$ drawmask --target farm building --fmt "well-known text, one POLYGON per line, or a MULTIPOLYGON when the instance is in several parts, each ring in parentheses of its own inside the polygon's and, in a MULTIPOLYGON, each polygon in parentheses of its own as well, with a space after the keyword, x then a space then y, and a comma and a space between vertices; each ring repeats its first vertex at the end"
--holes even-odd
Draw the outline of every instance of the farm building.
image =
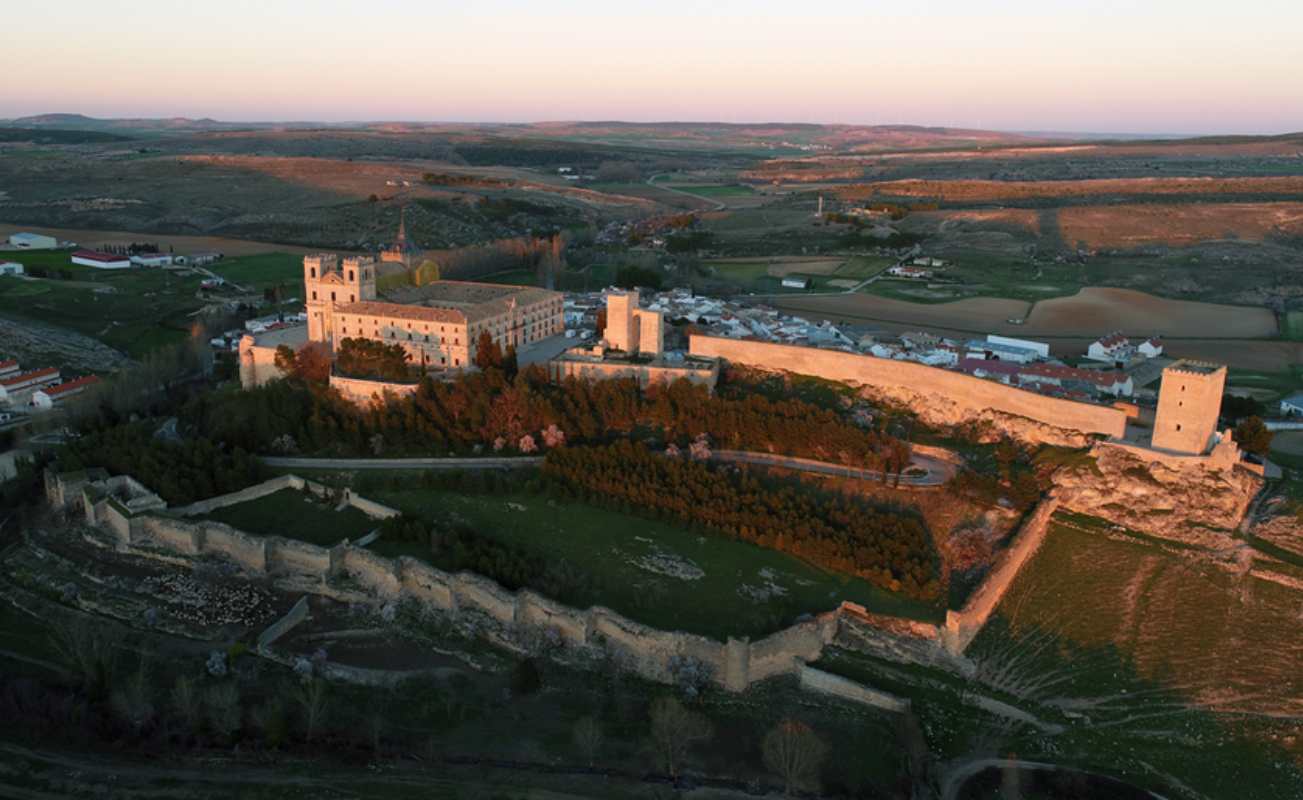
POLYGON ((802 276, 790 275, 782 278, 781 284, 783 288, 806 289, 810 287, 810 278, 802 276))
POLYGON ((89 250, 78 250, 72 254, 71 259, 72 263, 100 269, 124 269, 131 267, 131 260, 125 256, 121 256, 89 250))
POLYGON ((60 371, 56 368, 46 368, 0 378, 0 402, 10 403, 16 398, 31 390, 38 389, 56 383, 60 380, 60 371))
POLYGON ((179 265, 198 266, 202 266, 213 263, 222 259, 222 254, 213 252, 204 252, 185 255, 178 255, 173 257, 173 263, 179 265))
POLYGON ((1042 358, 1049 358, 1050 352, 1049 345, 1046 343, 997 335, 993 334, 989 334, 986 338, 988 343, 1016 347, 1035 351, 1042 358))
POLYGON ((1109 362, 1128 361, 1134 351, 1127 338, 1119 332, 1115 332, 1090 343, 1086 353, 1086 357, 1093 360, 1109 362))
POLYGON ((1028 347, 991 341, 971 340, 965 345, 968 358, 985 359, 995 359, 1019 363, 1029 363, 1037 360, 1041 357, 1040 350, 1028 347))
POLYGON ((1284 416, 1296 416, 1303 415, 1303 392, 1296 392, 1280 400, 1280 413, 1284 416))
POLYGON ((0 276, 11 275, 20 275, 24 274, 24 268, 22 264, 17 262, 0 262, 0 276))
POLYGON ((0 379, 11 377, 20 371, 19 361, 15 360, 4 360, 0 362, 0 379))
POLYGON ((131 255, 129 260, 132 265, 143 267, 153 267, 168 266, 173 263, 173 256, 169 254, 155 253, 131 255))
POLYGON ((932 271, 923 267, 904 265, 896 265, 888 268, 887 273, 892 276, 913 279, 925 279, 932 276, 932 271))
POLYGON ((13 233, 9 238, 9 244, 17 248, 26 249, 53 249, 58 246, 58 242, 56 238, 49 236, 27 232, 13 233))
POLYGON ((1137 349, 1140 354, 1146 358, 1154 358, 1162 355, 1163 351, 1163 345, 1161 341, 1158 337, 1151 337, 1139 345, 1137 349))
POLYGON ((93 375, 78 378, 64 383, 40 389, 33 393, 31 405, 39 409, 47 410, 51 409, 58 403, 83 392, 91 386, 99 383, 100 379, 93 375))

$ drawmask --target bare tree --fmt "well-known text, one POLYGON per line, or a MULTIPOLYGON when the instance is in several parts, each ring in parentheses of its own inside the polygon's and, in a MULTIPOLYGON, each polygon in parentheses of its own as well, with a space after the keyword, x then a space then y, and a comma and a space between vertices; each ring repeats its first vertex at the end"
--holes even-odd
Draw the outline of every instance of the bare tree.
POLYGON ((115 628, 99 625, 93 625, 85 618, 73 617, 54 621, 49 629, 52 647, 67 664, 71 666, 87 691, 93 694, 110 691, 117 654, 118 637, 115 628))
POLYGON ((242 720, 239 690, 233 682, 224 682, 210 687, 204 694, 205 715, 212 732, 223 738, 231 737, 240 729, 242 720))
POLYGON ((655 700, 650 709, 651 731, 651 745, 658 761, 672 778, 677 778, 683 761, 690 749, 698 743, 709 740, 713 734, 712 725, 703 715, 687 710, 677 698, 667 696, 655 700))
POLYGON ((790 796, 795 788, 817 788, 819 771, 829 749, 809 726, 799 721, 788 718, 780 721, 766 734, 762 744, 762 755, 767 768, 783 780, 785 795, 790 796))
POLYGON ((585 759, 589 767, 593 767, 604 740, 604 733, 599 721, 591 716, 585 716, 577 721, 573 730, 573 739, 576 746, 585 759))
POLYGON ((327 687, 325 681, 320 678, 313 677, 306 680, 300 685, 296 693, 295 698, 303 713, 306 740, 311 742, 327 711, 327 687))
POLYGON ((202 698, 193 678, 186 676, 179 676, 176 681, 172 690, 170 699, 173 712, 182 722, 186 726, 187 732, 192 735, 198 730, 202 717, 202 698))

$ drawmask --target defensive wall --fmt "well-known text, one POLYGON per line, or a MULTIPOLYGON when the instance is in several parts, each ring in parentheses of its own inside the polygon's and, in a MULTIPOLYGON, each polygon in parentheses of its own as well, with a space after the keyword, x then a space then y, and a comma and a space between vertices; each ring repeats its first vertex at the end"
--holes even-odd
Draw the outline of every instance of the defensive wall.
MULTIPOLYGON (((916 363, 819 348, 708 336, 695 334, 690 337, 690 353, 761 369, 809 375, 869 388, 893 401, 903 403, 933 424, 955 424, 994 413, 1031 420, 1054 430, 1121 438, 1125 435, 1127 414, 1123 409, 1051 397, 962 373, 916 363)), ((1082 444, 1080 440, 1042 432, 1035 435, 1040 440, 1059 440, 1063 443, 1082 444)))
POLYGON ((343 397, 360 406, 367 406, 374 401, 383 400, 388 393, 398 397, 405 397, 415 393, 420 383, 399 383, 365 379, 349 378, 333 374, 329 377, 329 385, 340 392, 343 397))
MULTIPOLYGON (((307 480, 295 475, 290 474, 275 477, 238 491, 215 497, 171 510, 172 514, 183 517, 203 516, 217 509, 248 502, 285 490, 309 491, 323 499, 331 494, 330 488, 316 482, 307 480)), ((401 515, 398 510, 357 495, 350 489, 344 488, 340 496, 341 504, 355 508, 372 518, 382 520, 401 515)))
POLYGON ((960 611, 947 611, 945 627, 940 638, 946 648, 952 655, 961 656, 986 623, 1023 567, 1041 546, 1047 533, 1050 520, 1061 504, 1054 489, 1035 509, 1021 527, 1008 547, 1002 552, 984 580, 970 596, 960 611))
MULTIPOLYGON (((151 511, 132 515, 123 526, 100 517, 90 522, 110 533, 115 546, 124 551, 174 562, 213 557, 235 565, 248 577, 269 579, 282 590, 309 592, 376 605, 406 601, 468 623, 488 622, 508 641, 523 649, 542 634, 550 634, 569 647, 602 652, 645 678, 666 683, 674 682, 675 664, 686 657, 704 663, 715 683, 730 691, 741 691, 756 682, 779 675, 796 675, 842 636, 848 623, 856 625, 856 641, 876 640, 880 652, 931 663, 946 658, 936 626, 899 620, 878 630, 868 623, 874 616, 849 603, 756 641, 732 638, 722 642, 695 634, 651 628, 598 605, 584 610, 569 607, 526 589, 511 592, 490 579, 469 572, 449 573, 406 555, 391 560, 344 541, 330 549, 274 536, 255 536, 218 522, 181 518, 180 511, 196 514, 291 487, 313 486, 300 478, 285 475, 254 487, 167 513, 151 511)), ((295 623, 306 606, 285 618, 285 631, 295 623)), ((60 480, 58 475, 47 475, 47 486, 60 480)), ((263 632, 272 643, 274 630, 263 632)), ((55 496, 66 492, 55 486, 55 496)))

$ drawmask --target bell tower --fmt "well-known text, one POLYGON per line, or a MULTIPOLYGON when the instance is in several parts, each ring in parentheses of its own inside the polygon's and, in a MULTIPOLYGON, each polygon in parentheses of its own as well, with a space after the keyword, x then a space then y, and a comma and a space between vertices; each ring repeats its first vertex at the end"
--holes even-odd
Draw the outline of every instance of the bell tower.
POLYGON ((337 270, 338 259, 336 255, 327 253, 305 255, 303 263, 305 301, 308 317, 308 341, 324 341, 328 340, 330 323, 329 314, 331 306, 328 276, 337 270))

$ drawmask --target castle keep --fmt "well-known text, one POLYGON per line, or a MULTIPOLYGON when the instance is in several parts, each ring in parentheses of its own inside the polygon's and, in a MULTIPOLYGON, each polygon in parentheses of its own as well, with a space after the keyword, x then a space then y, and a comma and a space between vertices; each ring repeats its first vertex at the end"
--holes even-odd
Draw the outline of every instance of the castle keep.
POLYGON ((1151 443, 1154 448, 1186 454, 1202 455, 1214 442, 1227 371, 1227 367, 1187 360, 1180 360, 1166 367, 1163 371, 1151 443))

